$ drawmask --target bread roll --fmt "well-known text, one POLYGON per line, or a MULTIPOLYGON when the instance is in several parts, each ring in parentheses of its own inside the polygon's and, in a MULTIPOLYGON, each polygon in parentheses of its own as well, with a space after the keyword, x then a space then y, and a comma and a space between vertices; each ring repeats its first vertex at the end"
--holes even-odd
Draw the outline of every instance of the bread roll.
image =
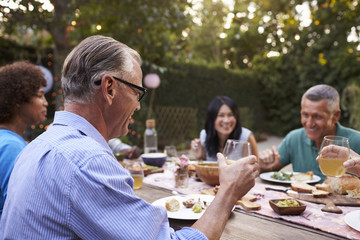
POLYGON ((345 197, 360 199, 360 190, 359 192, 356 188, 355 190, 347 190, 347 194, 349 194, 345 197))
POLYGON ((347 190, 358 190, 356 191, 360 192, 360 179, 357 178, 357 177, 347 174, 344 175, 340 177, 336 177, 326 176, 324 183, 328 184, 331 188, 334 193, 341 194, 347 194, 347 190))
POLYGON ((167 200, 165 204, 165 206, 168 211, 175 212, 179 210, 180 209, 180 205, 179 201, 174 198, 170 198, 172 199, 167 200))

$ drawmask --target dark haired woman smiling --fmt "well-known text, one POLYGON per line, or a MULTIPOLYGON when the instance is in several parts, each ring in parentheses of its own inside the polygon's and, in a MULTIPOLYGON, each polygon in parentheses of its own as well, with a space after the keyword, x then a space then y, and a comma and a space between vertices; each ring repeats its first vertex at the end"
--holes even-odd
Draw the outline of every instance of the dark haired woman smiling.
POLYGON ((200 139, 194 139, 191 143, 191 149, 196 159, 201 159, 209 161, 217 161, 216 154, 218 152, 222 152, 227 139, 237 139, 250 142, 252 154, 258 157, 257 143, 253 134, 249 129, 241 126, 239 113, 237 105, 230 97, 224 96, 216 96, 210 103, 208 107, 207 116, 205 127, 200 133, 200 139))

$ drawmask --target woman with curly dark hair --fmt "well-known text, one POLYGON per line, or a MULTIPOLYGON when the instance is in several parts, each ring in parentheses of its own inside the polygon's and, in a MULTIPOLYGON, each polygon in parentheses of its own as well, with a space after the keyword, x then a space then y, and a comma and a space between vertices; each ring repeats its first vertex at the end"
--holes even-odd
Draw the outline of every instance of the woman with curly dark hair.
POLYGON ((236 139, 250 142, 251 148, 251 154, 252 154, 258 157, 257 143, 253 134, 249 129, 241 126, 239 113, 237 105, 230 97, 224 96, 216 96, 210 103, 208 107, 207 117, 205 127, 200 133, 200 139, 194 139, 191 143, 191 149, 196 159, 201 159, 209 161, 217 161, 216 154, 223 151, 225 144, 228 139, 236 139))
POLYGON ((7 192, 7 184, 16 159, 18 155, 27 143, 22 137, 27 125, 41 122, 46 120, 47 108, 48 104, 45 98, 43 89, 46 85, 46 81, 41 70, 31 63, 20 61, 0 67, 0 219, 7 192))

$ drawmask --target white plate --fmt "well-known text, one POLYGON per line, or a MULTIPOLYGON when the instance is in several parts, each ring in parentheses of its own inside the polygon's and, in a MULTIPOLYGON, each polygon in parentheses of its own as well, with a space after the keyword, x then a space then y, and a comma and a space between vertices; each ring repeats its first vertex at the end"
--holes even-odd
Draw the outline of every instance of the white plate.
POLYGON ((348 225, 354 229, 360 232, 360 210, 356 210, 356 211, 349 212, 349 213, 345 215, 344 219, 347 225, 348 225))
MULTIPOLYGON (((276 172, 264 172, 266 173, 261 173, 259 177, 264 180, 279 183, 287 183, 289 184, 295 182, 295 180, 291 180, 287 181, 279 180, 271 178, 271 176, 276 172)), ((312 180, 308 180, 303 182, 310 183, 315 183, 320 181, 322 179, 319 176, 315 175, 314 174, 312 180)), ((289 174, 294 173, 292 174, 297 174, 300 172, 286 172, 285 170, 285 173, 289 174)))
POLYGON ((207 205, 208 207, 215 197, 216 196, 198 194, 194 194, 192 195, 176 196, 172 196, 159 199, 153 202, 152 205, 157 206, 161 206, 165 208, 165 204, 168 199, 174 198, 179 201, 180 205, 180 207, 179 211, 173 212, 167 211, 168 217, 169 218, 173 219, 192 220, 196 220, 200 218, 202 216, 206 209, 204 210, 200 213, 194 213, 191 208, 186 208, 183 204, 182 202, 190 198, 194 198, 196 202, 200 198, 201 201, 207 201, 207 205))

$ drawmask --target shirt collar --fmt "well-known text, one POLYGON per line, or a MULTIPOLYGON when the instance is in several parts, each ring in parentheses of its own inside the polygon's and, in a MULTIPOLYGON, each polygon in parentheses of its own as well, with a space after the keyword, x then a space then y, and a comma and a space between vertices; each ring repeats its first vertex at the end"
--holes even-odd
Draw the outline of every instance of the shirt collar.
POLYGON ((304 139, 306 144, 310 146, 315 146, 315 142, 314 141, 309 139, 306 135, 306 130, 305 133, 305 139, 304 139))
POLYGON ((338 121, 336 124, 336 135, 338 136, 342 136, 343 132, 343 128, 344 129, 340 123, 338 121))
POLYGON ((78 130, 82 134, 90 137, 105 147, 109 148, 108 144, 104 138, 97 129, 84 118, 76 114, 70 112, 64 111, 57 111, 55 113, 53 125, 62 125, 69 126, 73 128, 78 130))

